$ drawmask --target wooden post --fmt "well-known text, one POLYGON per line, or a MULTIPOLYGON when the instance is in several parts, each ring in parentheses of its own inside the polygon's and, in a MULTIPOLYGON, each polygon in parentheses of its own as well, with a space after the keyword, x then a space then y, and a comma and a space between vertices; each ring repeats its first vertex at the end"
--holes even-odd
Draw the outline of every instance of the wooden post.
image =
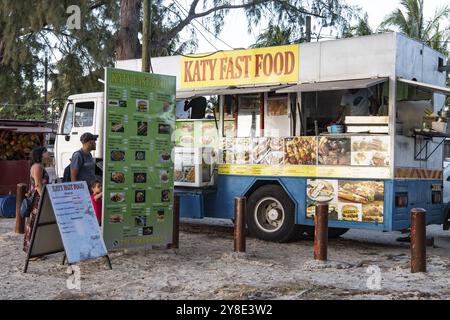
POLYGON ((426 210, 419 208, 413 208, 411 211, 411 244, 410 242, 411 250, 411 273, 422 272, 426 272, 426 210))
POLYGON ((314 259, 316 260, 327 261, 328 232, 328 203, 318 203, 316 206, 316 210, 314 219, 315 221, 314 246, 314 259))
POLYGON ((245 223, 246 197, 235 197, 235 215, 234 238, 234 252, 246 252, 246 246, 245 223))
POLYGON ((16 218, 15 233, 22 234, 24 234, 25 221, 26 220, 22 218, 20 213, 21 205, 27 191, 27 185, 22 183, 18 184, 17 183, 16 200, 16 218))

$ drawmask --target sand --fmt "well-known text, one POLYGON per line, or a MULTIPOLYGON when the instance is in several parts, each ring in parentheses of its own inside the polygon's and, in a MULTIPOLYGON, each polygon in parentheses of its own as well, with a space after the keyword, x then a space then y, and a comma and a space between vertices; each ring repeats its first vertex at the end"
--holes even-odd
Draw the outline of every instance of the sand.
POLYGON ((123 250, 110 253, 113 269, 109 270, 103 258, 78 264, 80 271, 80 289, 68 289, 67 282, 69 278, 68 267, 61 265, 63 253, 54 254, 41 261, 30 262, 28 274, 22 273, 26 255, 21 251, 23 235, 14 234, 14 219, 0 219, 0 299, 238 299, 242 300, 299 299, 450 299, 450 231, 442 231, 440 226, 428 227, 427 234, 435 236, 435 247, 427 247, 427 273, 410 273, 410 253, 409 244, 398 244, 394 239, 400 234, 352 230, 342 238, 329 241, 328 262, 317 262, 313 260, 313 241, 305 240, 284 244, 266 242, 251 238, 247 238, 247 253, 237 254, 233 252, 232 228, 228 222, 222 222, 217 225, 194 224, 189 220, 184 220, 180 234, 180 248, 169 250, 158 248, 136 251, 123 250), (378 270, 381 276, 381 282, 372 281, 378 270))

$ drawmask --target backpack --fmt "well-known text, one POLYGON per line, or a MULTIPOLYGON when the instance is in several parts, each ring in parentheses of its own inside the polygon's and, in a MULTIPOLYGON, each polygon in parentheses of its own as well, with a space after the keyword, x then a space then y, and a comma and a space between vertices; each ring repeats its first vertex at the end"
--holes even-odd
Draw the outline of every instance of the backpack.
MULTIPOLYGON (((70 164, 66 166, 64 170, 63 175, 62 181, 63 183, 67 182, 71 182, 71 169, 70 171, 71 164, 70 164)), ((82 155, 82 162, 81 166, 85 165, 84 164, 84 158, 82 155)), ((76 151, 74 154, 77 152, 81 152, 80 151, 76 151)), ((73 156, 72 157, 73 159, 73 156)))
POLYGON ((29 217, 31 212, 33 199, 34 199, 34 195, 33 197, 25 197, 22 202, 21 205, 20 210, 20 214, 23 219, 29 217))

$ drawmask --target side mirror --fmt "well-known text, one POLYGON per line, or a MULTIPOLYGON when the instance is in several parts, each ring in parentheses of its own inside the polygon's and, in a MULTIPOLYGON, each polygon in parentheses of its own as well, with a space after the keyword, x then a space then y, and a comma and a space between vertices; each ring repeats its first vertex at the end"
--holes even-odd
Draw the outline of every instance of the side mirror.
POLYGON ((68 141, 66 142, 70 141, 70 135, 65 135, 65 141, 68 141))

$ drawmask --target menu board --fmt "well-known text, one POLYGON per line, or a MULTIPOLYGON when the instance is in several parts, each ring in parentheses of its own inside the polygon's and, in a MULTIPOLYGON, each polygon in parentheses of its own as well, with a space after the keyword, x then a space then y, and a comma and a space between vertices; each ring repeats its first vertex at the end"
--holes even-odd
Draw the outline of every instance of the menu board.
POLYGON ((171 159, 172 147, 171 136, 175 126, 175 77, 106 68, 105 141, 103 201, 104 210, 103 231, 107 248, 137 247, 171 243, 172 234, 173 166, 171 159))
POLYGON ((88 187, 86 182, 77 182, 73 183, 66 183, 47 185, 47 189, 55 217, 57 222, 67 258, 70 264, 107 255, 105 244, 101 236, 99 227, 92 203, 88 187))
POLYGON ((384 181, 341 180, 308 179, 306 192, 307 194, 307 207, 306 214, 307 218, 313 218, 315 213, 315 205, 319 202, 326 202, 329 206, 329 220, 338 220, 358 222, 370 222, 383 223, 384 193, 384 181))

